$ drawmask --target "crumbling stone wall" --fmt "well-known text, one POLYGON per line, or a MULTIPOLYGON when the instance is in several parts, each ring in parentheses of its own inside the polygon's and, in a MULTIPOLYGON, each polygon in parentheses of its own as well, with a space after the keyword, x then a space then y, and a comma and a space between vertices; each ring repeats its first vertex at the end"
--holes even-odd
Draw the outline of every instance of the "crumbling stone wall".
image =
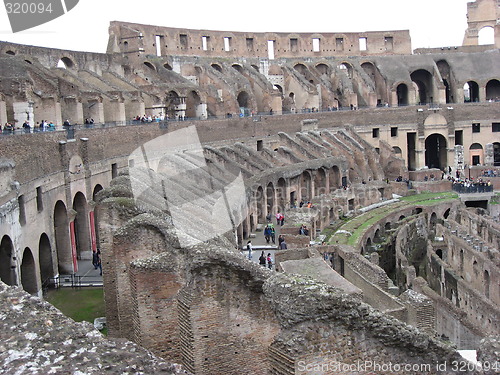
POLYGON ((23 373, 40 374, 58 373, 113 374, 135 373, 172 375, 177 374, 186 374, 179 365, 172 364, 133 342, 119 338, 111 339, 104 336, 88 322, 76 323, 47 302, 37 297, 32 296, 17 287, 9 287, 0 282, 0 346, 0 365, 4 374, 19 374, 23 373))

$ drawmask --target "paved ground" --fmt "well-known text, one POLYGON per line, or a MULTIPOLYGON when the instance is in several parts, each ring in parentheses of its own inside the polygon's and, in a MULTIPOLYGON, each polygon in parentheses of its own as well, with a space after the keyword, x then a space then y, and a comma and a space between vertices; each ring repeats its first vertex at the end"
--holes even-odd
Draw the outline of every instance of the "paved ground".
MULTIPOLYGON (((266 257, 269 252, 273 261, 273 269, 275 269, 275 262, 274 257, 278 242, 278 237, 280 233, 280 226, 276 224, 276 220, 273 218, 273 223, 276 231, 275 238, 276 244, 274 244, 270 241, 269 245, 265 240, 263 230, 261 231, 253 232, 256 238, 250 238, 252 245, 253 250, 252 253, 252 261, 259 263, 259 258, 263 250, 266 257)), ((242 254, 248 258, 248 252, 246 249, 246 241, 243 247, 242 254)))

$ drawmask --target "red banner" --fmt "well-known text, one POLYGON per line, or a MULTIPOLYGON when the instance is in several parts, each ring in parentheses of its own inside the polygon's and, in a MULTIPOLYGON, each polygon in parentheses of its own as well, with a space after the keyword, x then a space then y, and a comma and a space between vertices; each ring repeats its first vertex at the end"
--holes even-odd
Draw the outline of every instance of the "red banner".
POLYGON ((73 268, 75 273, 78 272, 77 252, 76 244, 75 229, 75 225, 74 221, 70 221, 70 233, 71 247, 73 264, 73 268))
POLYGON ((90 211, 89 214, 90 227, 91 239, 91 248, 93 252, 96 252, 97 250, 96 239, 96 231, 95 224, 94 211, 90 211))

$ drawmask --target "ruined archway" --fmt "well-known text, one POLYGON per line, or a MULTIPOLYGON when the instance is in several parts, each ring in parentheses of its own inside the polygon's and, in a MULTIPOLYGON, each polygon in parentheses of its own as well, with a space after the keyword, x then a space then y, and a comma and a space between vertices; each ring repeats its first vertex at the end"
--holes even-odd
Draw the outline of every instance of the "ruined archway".
POLYGON ((31 294, 37 294, 38 290, 36 275, 36 268, 34 259, 31 251, 27 246, 23 253, 21 267, 21 282, 23 289, 27 292, 31 294))
POLYGON ((88 208, 87 201, 83 193, 79 192, 75 195, 73 202, 73 209, 77 212, 74 221, 74 226, 76 245, 77 257, 80 258, 85 252, 89 252, 91 249, 90 236, 88 220, 88 208))
POLYGON ((8 235, 4 235, 0 243, 0 280, 6 284, 11 286, 16 285, 16 272, 15 263, 12 259, 15 257, 13 244, 11 239, 8 235))
POLYGON ((435 133, 428 136, 425 141, 425 165, 429 168, 437 168, 443 170, 448 165, 447 160, 447 144, 446 140, 444 136, 440 134, 435 133))
POLYGON ((410 74, 411 79, 417 87, 418 91, 417 94, 416 103, 421 105, 429 103, 432 103, 434 99, 433 94, 433 79, 432 75, 428 71, 423 69, 419 69, 410 74))
POLYGON ((406 84, 402 83, 397 86, 396 92, 397 98, 397 102, 398 106, 405 106, 409 104, 408 99, 408 87, 406 84))
POLYGON ((494 27, 490 26, 484 26, 479 30, 478 35, 478 45, 494 45, 495 43, 495 32, 494 27))
POLYGON ((66 57, 63 57, 58 61, 57 66, 58 68, 69 69, 73 68, 74 67, 74 63, 73 62, 70 58, 66 57))
POLYGON ((247 116, 250 115, 250 110, 249 106, 250 106, 249 94, 245 91, 242 91, 238 94, 237 99, 238 104, 240 111, 240 112, 243 116, 247 116))
POLYGON ((316 67, 317 71, 322 75, 328 75, 330 74, 330 70, 329 66, 323 63, 319 63, 321 64, 317 64, 316 67))
POLYGON ((325 170, 323 168, 319 168, 316 172, 315 174, 314 181, 315 181, 314 186, 315 196, 319 196, 322 194, 326 194, 328 193, 325 189, 327 185, 327 182, 325 170))
POLYGON ((329 182, 330 192, 332 192, 341 187, 341 174, 338 166, 334 166, 330 169, 329 178, 329 182))
POLYGON ((311 175, 309 171, 306 170, 302 172, 300 183, 301 181, 301 194, 300 192, 301 199, 305 200, 311 200, 313 196, 312 195, 312 191, 311 186, 312 188, 312 182, 311 175))
POLYGON ((201 99, 199 95, 196 91, 192 90, 187 94, 186 101, 186 117, 191 118, 199 118, 203 116, 204 114, 203 110, 201 107, 202 104, 201 99))
POLYGON ((464 92, 464 101, 465 103, 472 102, 479 102, 479 86, 476 82, 472 81, 469 81, 464 84, 463 90, 464 92))
POLYGON ((222 68, 219 64, 213 63, 212 62, 211 67, 214 69, 221 73, 222 73, 222 68))
POLYGON ((40 236, 39 245, 39 256, 40 276, 42 285, 47 285, 49 282, 55 275, 54 265, 52 255, 52 250, 49 238, 45 232, 40 236))
POLYGON ((454 86, 455 79, 453 77, 451 69, 447 61, 445 60, 441 60, 436 63, 442 79, 445 86, 445 91, 446 103, 454 103, 456 96, 456 90, 454 86))
POLYGON ((59 273, 64 274, 68 274, 73 272, 73 266, 69 228, 69 223, 66 206, 63 202, 59 200, 56 203, 54 210, 54 229, 59 273))
POLYGON ((491 79, 486 85, 486 100, 491 101, 500 101, 500 81, 496 79, 491 79))

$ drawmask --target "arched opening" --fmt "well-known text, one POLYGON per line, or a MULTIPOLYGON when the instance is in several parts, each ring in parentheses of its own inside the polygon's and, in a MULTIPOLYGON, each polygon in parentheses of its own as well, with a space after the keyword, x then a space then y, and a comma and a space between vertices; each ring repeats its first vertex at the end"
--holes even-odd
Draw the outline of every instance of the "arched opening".
POLYGON ((408 87, 407 85, 402 83, 397 86, 396 92, 397 98, 397 102, 398 106, 404 106, 408 105, 408 87))
POLYGON ((341 187, 341 175, 338 166, 334 166, 330 169, 329 178, 329 182, 330 192, 332 192, 341 187))
POLYGON ((69 223, 66 206, 62 201, 57 201, 54 210, 54 225, 55 239, 58 263, 58 269, 60 274, 68 274, 73 272, 73 264, 70 239, 69 227, 69 223))
POLYGON ((283 97, 283 89, 281 85, 279 85, 275 84, 274 86, 273 84, 273 88, 278 90, 281 94, 283 97))
POLYGON ((163 66, 164 68, 170 71, 174 70, 173 69, 169 63, 165 63, 163 66))
POLYGON ((315 196, 319 196, 323 194, 327 194, 328 193, 325 188, 326 188, 326 181, 327 183, 325 170, 322 168, 320 168, 316 171, 315 176, 315 182, 314 184, 315 196))
POLYGON ((483 148, 481 144, 477 143, 473 143, 469 148, 470 159, 469 162, 470 165, 479 165, 482 163, 483 159, 483 148))
POLYGON ((449 208, 444 212, 443 217, 445 220, 449 217, 450 212, 450 208, 449 208))
POLYGON ((447 160, 447 144, 446 140, 444 136, 440 134, 434 133, 427 137, 425 141, 425 163, 428 168, 437 168, 443 170, 448 165, 447 160))
POLYGON ((250 114, 249 105, 249 96, 247 92, 243 91, 238 94, 237 99, 238 105, 240 109, 240 113, 244 116, 248 116, 250 114))
POLYGON ((0 243, 0 280, 6 284, 10 286, 16 285, 16 271, 15 262, 12 260, 15 255, 12 241, 8 235, 4 235, 0 243))
POLYGON ((144 65, 150 69, 154 71, 156 71, 156 69, 154 65, 149 62, 145 61, 147 62, 144 62, 144 65))
POLYGON ((494 45, 495 43, 495 32, 493 27, 489 26, 485 26, 479 30, 478 37, 478 44, 481 45, 494 45))
POLYGON ((486 100, 491 101, 499 101, 500 99, 500 81, 496 79, 494 79, 487 82, 486 87, 486 100))
POLYGON ((91 251, 89 227, 87 217, 88 219, 88 211, 87 202, 85 197, 83 193, 79 192, 75 196, 73 202, 73 209, 77 212, 74 221, 74 226, 76 245, 77 256, 79 260, 83 253, 91 251))
POLYGON ((490 298, 490 276, 488 271, 486 269, 484 272, 484 278, 485 296, 488 298, 490 298))
POLYGON ((15 52, 11 50, 7 50, 6 53, 8 55, 12 55, 13 56, 17 54, 15 52))
POLYGON ((399 155, 403 154, 402 153, 402 152, 401 148, 397 146, 393 146, 392 149, 394 154, 399 155))
POLYGON ((391 222, 386 222, 384 226, 384 229, 386 232, 391 230, 391 222))
POLYGON ((437 223, 437 215, 434 211, 431 215, 429 222, 430 226, 430 228, 429 228, 433 235, 435 235, 436 231, 437 223))
POLYGON ((436 255, 441 259, 443 259, 443 253, 442 249, 437 249, 436 251, 436 255))
POLYGON ((307 74, 308 70, 306 66, 303 64, 299 63, 295 65, 294 64, 294 69, 300 73, 301 74, 305 76, 307 74))
POLYGON ((312 186, 311 180, 311 176, 310 172, 306 170, 305 172, 304 170, 301 176, 301 191, 300 195, 303 200, 305 201, 310 200, 314 197, 312 195, 311 184, 312 186))
POLYGON ((372 241, 370 237, 366 240, 365 246, 366 252, 370 253, 372 249, 372 241))
POLYGON ((241 65, 237 64, 233 64, 232 67, 233 68, 240 73, 243 74, 243 69, 241 65))
POLYGON ((254 68, 257 72, 260 72, 259 67, 256 65, 251 65, 253 69, 254 68))
POLYGON ((201 108, 200 107, 202 103, 200 97, 196 91, 193 90, 188 93, 186 100, 186 116, 189 118, 198 118, 202 116, 203 112, 201 108))
POLYGON ((274 186, 271 181, 267 186, 266 189, 267 206, 266 209, 267 209, 266 214, 274 214, 275 210, 275 198, 274 200, 275 192, 274 186))
POLYGON ((467 81, 469 82, 465 83, 463 88, 464 92, 464 101, 465 103, 472 102, 479 102, 479 86, 476 82, 472 81, 467 81))
POLYGON ((210 65, 212 66, 211 67, 221 73, 222 73, 222 67, 218 64, 214 63, 210 65))
POLYGON ((277 183, 277 192, 276 190, 277 195, 277 199, 278 205, 277 210, 281 212, 285 210, 287 198, 286 195, 286 182, 284 178, 280 178, 277 183))
POLYGON ((322 75, 329 75, 329 69, 328 65, 321 63, 317 65, 316 64, 316 68, 318 72, 322 75))
POLYGON ((70 58, 66 57, 62 57, 58 62, 57 67, 59 68, 70 69, 74 67, 74 63, 73 62, 70 58))
POLYGON ((381 229, 377 229, 374 234, 373 242, 376 243, 381 243, 382 241, 380 230, 381 229))
POLYGON ((452 84, 454 80, 452 76, 450 66, 446 60, 441 60, 436 63, 439 71, 444 83, 445 87, 446 103, 453 103, 455 98, 454 92, 455 90, 452 84))
POLYGON ((404 217, 406 216, 402 215, 398 218, 398 221, 400 221, 404 219, 406 218, 404 217))
POLYGON ((348 77, 348 78, 352 79, 352 67, 350 64, 346 63, 342 63, 338 65, 338 69, 342 72, 344 72, 348 77))
POLYGON ((48 281, 55 276, 53 261, 52 256, 52 251, 50 241, 47 235, 44 233, 40 236, 39 245, 39 256, 40 274, 42 285, 46 285, 50 282, 48 281))
POLYGON ((177 92, 172 90, 172 91, 168 92, 168 93, 165 99, 166 115, 171 119, 178 119, 180 110, 178 110, 180 106, 185 98, 181 98, 177 92))
POLYGON ((29 248, 25 248, 23 255, 21 266, 21 282, 23 289, 27 292, 31 294, 36 294, 38 291, 36 276, 36 272, 34 259, 31 251, 29 248))
POLYGON ((500 166, 500 142, 496 142, 494 143, 493 144, 493 150, 494 162, 494 166, 500 166))
POLYGON ((432 76, 428 71, 423 69, 419 69, 414 72, 410 75, 411 79, 416 85, 418 90, 417 95, 416 102, 421 105, 433 102, 433 80, 432 76))

